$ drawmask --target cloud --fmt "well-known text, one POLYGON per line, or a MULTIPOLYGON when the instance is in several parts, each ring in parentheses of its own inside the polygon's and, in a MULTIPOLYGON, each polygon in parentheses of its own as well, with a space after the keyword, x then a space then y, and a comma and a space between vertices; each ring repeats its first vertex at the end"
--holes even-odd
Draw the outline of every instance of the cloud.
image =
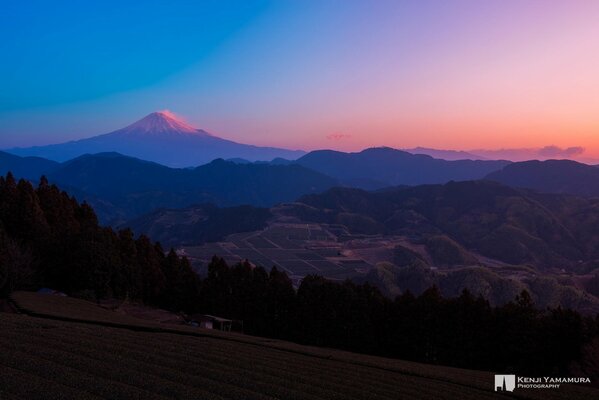
POLYGON ((554 145, 549 145, 551 146, 546 146, 542 148, 538 149, 538 154, 545 157, 558 157, 556 156, 570 157, 582 154, 586 149, 583 147, 577 146, 565 148, 561 148, 554 145))
POLYGON ((351 139, 352 136, 349 134, 337 133, 333 133, 328 135, 325 137, 329 140, 332 140, 337 141, 351 139))

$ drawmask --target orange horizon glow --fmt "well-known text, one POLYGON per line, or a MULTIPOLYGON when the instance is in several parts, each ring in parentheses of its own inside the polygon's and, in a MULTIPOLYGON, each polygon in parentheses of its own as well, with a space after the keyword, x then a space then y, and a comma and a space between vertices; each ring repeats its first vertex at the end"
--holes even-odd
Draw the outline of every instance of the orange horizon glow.
MULTIPOLYGON (((399 148, 425 147, 451 150, 540 148, 548 146, 585 148, 576 158, 599 158, 599 2, 582 0, 545 0, 486 2, 468 0, 444 1, 425 0, 416 2, 376 2, 346 1, 343 8, 317 2, 286 2, 235 16, 240 22, 217 38, 206 39, 206 32, 193 29, 187 35, 163 43, 156 36, 147 49, 134 41, 121 57, 130 56, 128 67, 101 64, 115 59, 77 42, 69 64, 55 59, 52 68, 36 67, 35 73, 6 81, 7 95, 0 112, 0 148, 57 143, 114 131, 157 109, 168 108, 184 116, 187 123, 221 137, 243 143, 308 150, 328 148, 351 151, 380 146, 399 148), (83 74, 78 86, 72 76, 89 68, 86 59, 98 57, 93 77, 83 74), (154 77, 135 86, 130 83, 147 74, 154 77), (99 94, 82 93, 87 84, 89 91, 111 88, 99 94), (139 57, 127 50, 132 46, 140 51, 139 57), (39 83, 25 90, 39 74, 39 83), (65 70, 62 81, 55 76, 65 70), (62 98, 71 90, 73 98, 62 98)), ((119 36, 105 43, 102 35, 97 35, 97 46, 109 48, 127 38, 119 36)), ((155 28, 142 22, 134 28, 153 38, 155 28)), ((68 31, 63 32, 61 46, 78 39, 68 31)), ((165 9, 159 12, 175 20, 185 15, 165 9)), ((16 75, 21 66, 0 76, 16 75)), ((22 42, 34 46, 27 54, 36 55, 35 43, 22 42)), ((107 27, 104 22, 96 27, 101 33, 107 27)), ((224 25, 221 21, 210 28, 216 30, 224 25)), ((200 12, 190 5, 189 15, 200 12)), ((168 23, 162 35, 172 32, 168 23)), ((138 13, 151 12, 143 7, 138 13)))

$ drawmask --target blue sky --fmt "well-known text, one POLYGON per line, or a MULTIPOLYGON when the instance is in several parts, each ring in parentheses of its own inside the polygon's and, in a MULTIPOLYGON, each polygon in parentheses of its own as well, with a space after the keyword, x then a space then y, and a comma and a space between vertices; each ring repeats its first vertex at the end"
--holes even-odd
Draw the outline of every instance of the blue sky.
POLYGON ((367 1, 301 0, 257 1, 120 1, 93 2, 51 1, 4 2, 0 15, 0 55, 0 148, 60 142, 113 131, 153 111, 167 109, 184 116, 192 125, 240 142, 308 149, 327 147, 353 150, 369 146, 467 148, 529 147, 549 145, 582 146, 599 154, 597 107, 599 103, 599 3, 586 1, 477 1, 473 0, 367 1))
POLYGON ((267 8, 264 2, 230 2, 226 8, 221 1, 195 2, 142 1, 129 3, 125 1, 80 2, 46 1, 29 1, 25 2, 6 2, 3 6, 0 32, 3 38, 2 53, 9 56, 0 66, 4 82, 0 110, 42 107, 88 100, 111 94, 147 86, 209 57, 225 42, 240 32, 267 8))

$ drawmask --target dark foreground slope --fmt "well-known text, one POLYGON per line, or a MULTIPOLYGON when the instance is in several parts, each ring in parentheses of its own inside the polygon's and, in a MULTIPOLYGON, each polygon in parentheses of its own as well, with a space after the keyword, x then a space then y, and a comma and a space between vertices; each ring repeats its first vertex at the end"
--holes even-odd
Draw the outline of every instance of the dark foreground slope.
MULTIPOLYGON (((133 398, 156 399, 363 399, 503 399, 507 398, 582 399, 596 398, 598 390, 587 387, 564 385, 558 390, 523 390, 507 394, 493 392, 493 373, 427 365, 296 345, 292 343, 183 327, 159 329, 154 325, 118 320, 112 327, 106 326, 106 321, 94 322, 93 318, 81 322, 58 320, 57 317, 77 316, 78 308, 89 310, 90 303, 69 299, 52 318, 13 314, 0 314, 0 399, 128 399, 133 398)), ((31 311, 46 303, 44 296, 17 296, 19 303, 31 311)), ((62 300, 51 296, 54 306, 62 300)), ((99 315, 109 315, 117 313, 99 311, 99 315)))

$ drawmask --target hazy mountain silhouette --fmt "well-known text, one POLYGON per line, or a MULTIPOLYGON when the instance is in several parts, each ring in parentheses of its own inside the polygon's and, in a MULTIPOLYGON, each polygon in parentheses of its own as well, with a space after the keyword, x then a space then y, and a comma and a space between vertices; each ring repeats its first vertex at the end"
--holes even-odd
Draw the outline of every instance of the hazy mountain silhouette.
POLYGON ((10 149, 10 153, 23 156, 38 156, 57 161, 65 161, 86 154, 105 152, 116 152, 173 167, 185 167, 196 166, 207 163, 217 158, 243 158, 251 161, 262 160, 271 160, 278 157, 295 159, 306 152, 270 147, 264 147, 242 144, 214 136, 207 132, 193 127, 176 117, 171 112, 153 112, 140 120, 122 129, 106 134, 85 139, 52 145, 10 149))
POLYGON ((115 153, 101 153, 93 155, 85 155, 61 164, 59 168, 48 174, 48 179, 64 188, 74 188, 99 211, 102 220, 113 224, 161 208, 177 208, 208 202, 223 206, 247 204, 258 206, 270 206, 280 202, 292 201, 304 194, 321 192, 338 184, 337 180, 298 165, 238 164, 218 159, 194 169, 177 169, 115 153), (107 210, 108 214, 102 214, 102 210, 107 210))
POLYGON ((514 187, 528 188, 547 193, 564 193, 585 196, 599 196, 599 168, 569 160, 554 160, 540 161, 535 160, 515 163, 506 166, 501 170, 490 173, 485 179, 496 181, 514 187))
POLYGON ((412 154, 422 154, 432 156, 430 157, 441 159, 453 161, 454 160, 486 160, 490 159, 479 155, 470 152, 459 150, 449 150, 437 149, 421 147, 414 147, 416 148, 403 149, 403 150, 412 154))
POLYGON ((491 172, 501 169, 510 162, 506 161, 464 160, 450 161, 433 158, 427 155, 418 155, 395 149, 383 147, 367 149, 357 153, 347 153, 330 150, 321 150, 313 151, 299 158, 296 163, 336 178, 346 184, 367 189, 375 189, 387 186, 402 185, 413 185, 437 183, 443 183, 453 180, 457 181, 479 179, 491 172))
POLYGON ((42 158, 36 157, 20 157, 15 155, 0 151, 0 174, 5 175, 10 171, 16 176, 31 179, 38 179, 43 174, 51 172, 61 165, 59 163, 42 158))

